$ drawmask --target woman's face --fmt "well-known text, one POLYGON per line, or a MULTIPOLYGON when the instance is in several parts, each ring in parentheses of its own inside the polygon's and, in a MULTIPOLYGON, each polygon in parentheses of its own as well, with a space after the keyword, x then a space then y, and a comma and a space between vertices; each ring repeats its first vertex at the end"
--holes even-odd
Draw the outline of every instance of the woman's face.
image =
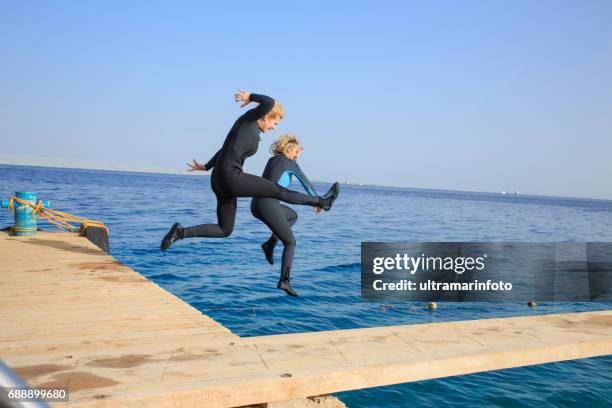
POLYGON ((286 153, 286 157, 292 160, 296 160, 298 159, 300 154, 303 150, 304 149, 300 146, 296 145, 292 145, 292 146, 288 148, 286 153))
POLYGON ((280 120, 281 119, 277 117, 273 118, 269 116, 267 116, 262 119, 258 120, 258 125, 261 131, 265 133, 266 132, 276 129, 280 120))

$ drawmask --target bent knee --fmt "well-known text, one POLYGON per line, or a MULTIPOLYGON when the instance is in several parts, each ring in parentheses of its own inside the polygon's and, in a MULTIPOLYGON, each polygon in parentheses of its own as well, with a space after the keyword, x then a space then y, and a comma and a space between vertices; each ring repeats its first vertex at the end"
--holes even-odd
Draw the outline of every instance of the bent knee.
POLYGON ((222 233, 222 237, 228 237, 232 234, 233 230, 233 227, 228 227, 224 228, 221 228, 222 233))
POLYGON ((292 237, 292 238, 282 240, 283 243, 285 247, 290 246, 296 246, 296 239, 292 237))

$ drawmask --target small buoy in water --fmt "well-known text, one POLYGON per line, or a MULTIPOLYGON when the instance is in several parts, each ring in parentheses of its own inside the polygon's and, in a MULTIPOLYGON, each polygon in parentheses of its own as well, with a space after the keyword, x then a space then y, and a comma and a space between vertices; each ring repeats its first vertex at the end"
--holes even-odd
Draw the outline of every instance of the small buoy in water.
POLYGON ((427 304, 427 309, 432 310, 430 311, 435 311, 437 308, 437 304, 435 302, 431 302, 427 304))
POLYGON ((528 301, 527 304, 529 307, 533 307, 537 306, 537 303, 534 301, 528 301))
POLYGON ((386 305, 386 307, 385 305, 386 309, 392 309, 395 307, 392 305, 386 305))

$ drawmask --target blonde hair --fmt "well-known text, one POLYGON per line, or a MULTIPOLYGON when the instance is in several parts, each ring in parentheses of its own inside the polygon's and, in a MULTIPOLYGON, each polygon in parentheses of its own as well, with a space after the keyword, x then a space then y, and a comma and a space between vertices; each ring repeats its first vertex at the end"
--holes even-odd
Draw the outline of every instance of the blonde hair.
POLYGON ((303 149, 303 148, 298 138, 293 134, 283 134, 276 139, 271 145, 269 150, 271 154, 276 155, 286 155, 287 151, 293 146, 297 146, 303 149))
POLYGON ((282 106, 279 102, 275 101, 274 105, 272 109, 266 116, 267 118, 272 119, 278 119, 280 120, 284 118, 285 114, 284 108, 282 106))

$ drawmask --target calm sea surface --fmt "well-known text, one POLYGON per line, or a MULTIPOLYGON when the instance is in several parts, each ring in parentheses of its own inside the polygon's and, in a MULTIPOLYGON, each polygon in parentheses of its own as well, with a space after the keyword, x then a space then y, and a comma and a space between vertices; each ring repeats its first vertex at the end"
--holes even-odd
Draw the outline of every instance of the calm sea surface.
MULTIPOLYGON (((195 239, 178 242, 166 254, 159 251, 160 240, 174 221, 189 225, 215 221, 215 201, 207 176, 200 177, 0 165, 0 198, 6 199, 16 191, 38 191, 39 198, 51 200, 53 208, 100 220, 111 228, 111 252, 115 257, 224 325, 240 336, 246 336, 539 314, 611 309, 612 303, 542 303, 534 310, 518 303, 442 303, 436 312, 426 311, 421 303, 394 303, 391 309, 381 303, 360 302, 360 241, 612 241, 612 201, 440 191, 345 185, 332 211, 316 217, 309 207, 294 207, 300 215, 294 230, 298 243, 291 282, 301 297, 295 300, 276 288, 282 244, 277 249, 277 264, 273 267, 266 263, 259 245, 270 235, 266 227, 250 215, 248 199, 240 199, 236 227, 232 236, 226 239, 195 239)), ((383 387, 337 394, 350 407, 610 407, 612 399, 612 357, 603 357, 383 387)), ((8 210, 0 210, 0 227, 12 225, 12 216, 8 210)), ((319 184, 318 191, 326 191, 329 185, 319 184)), ((42 228, 53 229, 42 222, 42 228)))

